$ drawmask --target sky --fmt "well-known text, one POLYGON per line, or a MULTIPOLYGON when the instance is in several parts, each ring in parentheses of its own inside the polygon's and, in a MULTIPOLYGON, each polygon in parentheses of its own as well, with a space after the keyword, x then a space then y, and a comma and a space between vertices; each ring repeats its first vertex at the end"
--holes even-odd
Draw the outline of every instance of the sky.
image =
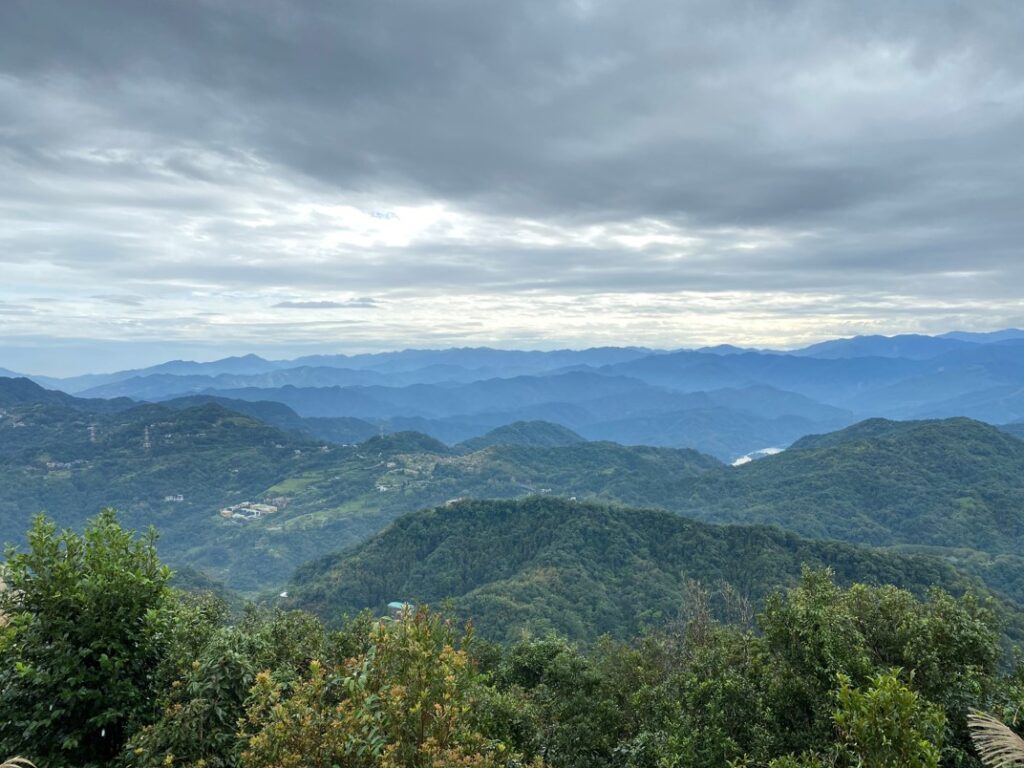
POLYGON ((1024 325, 1024 4, 1017 0, 844 1, 534 0, 357 0, 343 1, 162 0, 74 3, 45 0, 0 2, 0 367, 56 375, 134 367, 176 357, 205 359, 254 351, 270 356, 472 345, 543 348, 620 344, 669 348, 719 343, 788 347, 851 334, 981 330, 1024 325))

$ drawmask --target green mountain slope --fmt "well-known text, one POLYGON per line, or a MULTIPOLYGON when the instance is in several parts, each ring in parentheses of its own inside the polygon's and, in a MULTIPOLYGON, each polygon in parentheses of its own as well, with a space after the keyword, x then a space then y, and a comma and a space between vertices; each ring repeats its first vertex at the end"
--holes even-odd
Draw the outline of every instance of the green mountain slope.
POLYGON ((457 613, 471 617, 484 636, 510 640, 525 631, 543 633, 552 630, 585 640, 606 632, 625 637, 675 617, 682 602, 687 578, 709 585, 727 584, 755 602, 780 585, 793 583, 803 564, 834 567, 839 580, 897 584, 918 592, 937 584, 958 593, 974 582, 937 557, 892 554, 836 542, 814 542, 772 528, 707 525, 658 511, 619 508, 534 497, 526 500, 465 502, 405 515, 376 537, 354 549, 316 561, 298 570, 288 590, 287 605, 307 608, 331 618, 369 608, 379 611, 391 600, 438 603, 450 598, 457 613))
POLYGON ((276 403, 245 403, 249 417, 196 398, 165 405, 83 400, 43 389, 27 380, 0 380, 0 540, 18 540, 32 514, 46 509, 62 524, 75 526, 105 504, 121 508, 132 526, 157 525, 162 534, 161 551, 173 564, 197 567, 234 588, 256 590, 283 584, 298 564, 368 539, 402 514, 465 497, 510 499, 533 495, 566 497, 664 509, 709 522, 771 524, 809 537, 925 550, 946 556, 1010 595, 1024 596, 1024 443, 1003 431, 964 419, 933 422, 866 421, 836 433, 803 438, 785 453, 735 469, 689 450, 630 447, 603 442, 539 445, 577 437, 553 425, 517 424, 491 434, 500 443, 475 451, 473 442, 454 450, 421 433, 395 433, 354 446, 326 446, 296 431, 280 431, 251 417, 260 416, 290 430, 308 422, 276 403), (222 518, 219 510, 244 501, 263 502, 274 499, 279 510, 260 519, 222 518))
POLYGON ((193 395, 160 402, 163 406, 175 409, 189 408, 209 403, 216 403, 228 409, 257 419, 268 425, 287 431, 296 431, 316 439, 345 444, 359 443, 379 433, 379 427, 361 419, 348 417, 301 417, 285 404, 271 401, 250 401, 218 397, 213 395, 193 395))
POLYGON ((269 485, 297 473, 322 466, 334 449, 271 427, 213 404, 177 411, 150 404, 113 414, 86 413, 63 405, 35 404, 5 409, 0 422, 0 489, 0 541, 20 541, 33 514, 45 510, 62 525, 76 527, 104 506, 117 506, 127 523, 140 529, 154 524, 161 533, 161 551, 174 563, 188 563, 191 548, 218 540, 222 527, 216 511, 223 506, 257 498, 269 485))
MULTIPOLYGON (((326 446, 294 431, 285 432, 211 402, 187 399, 167 406, 147 404, 112 413, 85 412, 79 405, 88 402, 57 393, 57 402, 28 402, 39 393, 29 393, 0 413, 0 541, 19 541, 32 515, 45 510, 62 525, 77 527, 104 505, 118 507, 129 525, 141 528, 156 524, 161 533, 160 553, 176 566, 196 567, 234 588, 251 591, 283 584, 300 563, 371 537, 400 514, 465 496, 511 498, 540 493, 659 505, 683 490, 685 482, 720 465, 717 461, 688 450, 629 448, 600 442, 542 449, 502 445, 459 456, 437 440, 418 433, 396 433, 355 446, 326 446), (219 510, 246 501, 272 503, 279 510, 266 516, 221 517, 219 510)), ((293 427, 282 405, 252 403, 251 412, 293 427)))
POLYGON ((115 412, 134 406, 135 402, 127 398, 103 399, 78 398, 59 391, 44 388, 28 378, 20 377, 0 377, 0 408, 8 408, 36 404, 61 405, 85 411, 100 412, 115 412))
POLYGON ((1005 432, 1018 438, 1024 440, 1024 422, 1018 422, 1005 425, 1000 428, 1005 432))
POLYGON ((563 446, 584 442, 585 439, 573 431, 561 425, 543 421, 519 421, 496 428, 481 436, 464 441, 456 446, 456 450, 466 453, 472 452, 496 445, 512 445, 542 447, 563 446))
POLYGON ((1020 552, 1024 543, 1024 443, 993 427, 962 418, 936 422, 889 422, 875 419, 829 435, 806 438, 784 453, 699 480, 688 498, 679 500, 676 510, 703 520, 777 525, 804 535, 879 545, 919 545, 966 548, 1007 555, 1020 552))
POLYGON ((273 517, 238 525, 228 522, 224 533, 213 542, 199 545, 190 553, 191 560, 234 588, 255 589, 284 583, 298 564, 368 539, 402 514, 466 497, 511 499, 537 494, 609 501, 626 504, 663 505, 686 489, 696 476, 721 466, 716 460, 688 450, 632 448, 606 443, 584 443, 566 447, 534 448, 519 446, 498 446, 459 456, 431 438, 415 433, 399 433, 373 439, 353 449, 334 449, 323 466, 295 473, 265 489, 262 496, 285 499, 287 506, 273 517))

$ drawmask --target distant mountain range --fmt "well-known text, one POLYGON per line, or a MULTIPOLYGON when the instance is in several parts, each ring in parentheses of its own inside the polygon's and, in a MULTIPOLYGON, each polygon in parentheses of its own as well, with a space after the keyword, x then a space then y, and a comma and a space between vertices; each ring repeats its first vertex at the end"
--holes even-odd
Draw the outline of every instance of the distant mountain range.
POLYGON ((446 598, 496 640, 551 629, 585 640, 604 630, 624 637, 670 618, 688 578, 729 586, 756 602, 769 589, 792 582, 803 563, 833 566, 842 579, 898 583, 919 591, 930 584, 989 592, 1004 606, 1024 605, 1024 333, 1009 331, 990 335, 871 337, 832 341, 789 353, 721 347, 692 351, 659 351, 637 348, 550 352, 459 349, 269 361, 251 355, 209 363, 172 362, 152 368, 62 381, 0 376, 0 541, 20 542, 33 515, 46 510, 59 524, 78 528, 103 506, 117 506, 128 526, 159 528, 161 553, 192 584, 222 583, 248 594, 285 589, 290 597, 273 602, 312 608, 328 615, 380 606, 391 599, 439 601, 446 598))
MULTIPOLYGON (((931 586, 992 596, 1012 638, 1024 632, 1024 438, 1021 423, 998 428, 965 418, 912 422, 870 419, 836 431, 800 437, 787 450, 735 467, 693 450, 592 441, 562 425, 538 420, 505 423, 453 447, 421 432, 381 433, 380 425, 346 417, 302 417, 283 403, 199 395, 159 403, 79 398, 20 379, 0 378, 0 540, 21 543, 32 515, 44 509, 61 525, 78 528, 103 506, 115 506, 130 527, 157 526, 161 555, 181 572, 179 584, 232 596, 221 584, 279 606, 312 609, 329 620, 367 608, 378 612, 389 600, 444 602, 495 641, 554 631, 585 641, 605 632, 624 638, 673 620, 693 579, 713 591, 717 606, 758 603, 769 591, 794 583, 803 565, 832 567, 842 582, 895 583, 920 593, 931 586), (332 430, 345 439, 332 443, 314 435, 332 430)), ((660 392, 665 398, 696 397, 690 416, 748 398, 766 409, 827 408, 800 395, 759 387, 704 393, 660 392)), ((628 414, 637 391, 656 400, 655 390, 631 377, 607 376, 600 396, 628 414)), ((480 398, 501 387, 553 387, 591 371, 482 383, 480 398)))
MULTIPOLYGON (((701 450, 727 462, 766 449, 784 448, 804 435, 832 431, 866 418, 931 419, 964 416, 998 425, 1024 419, 1024 331, 1014 329, 986 334, 866 336, 828 341, 790 352, 746 349, 729 345, 690 350, 666 351, 635 347, 548 351, 524 351, 472 348, 403 351, 356 355, 320 355, 273 361, 250 355, 209 362, 173 361, 152 367, 64 379, 34 378, 47 388, 91 398, 128 398, 153 402, 211 398, 231 408, 229 401, 278 402, 295 412, 267 418, 269 423, 333 442, 354 442, 375 434, 415 429, 453 446, 518 421, 546 421, 565 427, 585 438, 701 450)), ((239 404, 234 409, 248 414, 252 410, 239 404)))

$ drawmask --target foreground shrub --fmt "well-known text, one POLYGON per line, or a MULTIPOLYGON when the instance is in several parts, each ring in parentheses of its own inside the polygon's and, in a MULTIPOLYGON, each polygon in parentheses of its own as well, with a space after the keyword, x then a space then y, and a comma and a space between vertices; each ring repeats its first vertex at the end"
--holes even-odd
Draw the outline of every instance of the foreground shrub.
POLYGON ((0 593, 0 614, 7 614, 7 624, 0 629, 0 752, 23 754, 47 768, 102 765, 117 755, 134 724, 151 714, 154 695, 152 686, 166 646, 164 627, 173 604, 173 595, 166 585, 170 572, 157 558, 153 532, 141 538, 120 527, 112 510, 104 510, 80 536, 69 531, 58 532, 54 524, 39 516, 29 533, 28 552, 8 551, 3 576, 7 589, 0 593))
POLYGON ((247 715, 249 738, 241 763, 248 768, 330 768, 339 764, 351 768, 440 768, 444 766, 509 766, 515 758, 502 743, 486 738, 473 725, 473 705, 486 694, 480 677, 464 648, 472 634, 457 638, 451 623, 422 609, 397 622, 381 621, 371 629, 369 650, 334 667, 311 661, 308 675, 292 683, 276 682, 267 672, 259 673, 247 715))

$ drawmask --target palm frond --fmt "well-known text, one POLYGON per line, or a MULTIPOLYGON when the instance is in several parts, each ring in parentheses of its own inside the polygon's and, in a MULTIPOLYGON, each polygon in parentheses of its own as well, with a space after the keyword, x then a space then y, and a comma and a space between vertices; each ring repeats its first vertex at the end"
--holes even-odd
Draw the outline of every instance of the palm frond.
POLYGON ((36 768, 36 766, 30 761, 24 758, 18 756, 10 758, 1 764, 0 763, 0 768, 36 768))
POLYGON ((968 715, 968 725, 975 748, 987 768, 1011 768, 1015 766, 1024 766, 1024 740, 1000 720, 975 710, 968 715))

